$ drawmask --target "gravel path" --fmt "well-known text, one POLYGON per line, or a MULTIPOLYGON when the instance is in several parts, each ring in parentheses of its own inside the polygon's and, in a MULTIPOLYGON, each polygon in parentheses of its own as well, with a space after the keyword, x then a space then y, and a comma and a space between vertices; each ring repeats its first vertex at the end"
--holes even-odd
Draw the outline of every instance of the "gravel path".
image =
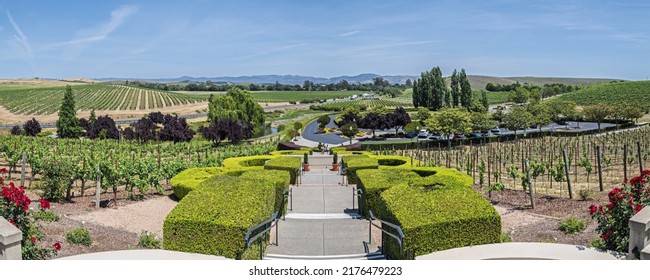
POLYGON ((168 197, 158 197, 140 202, 118 207, 117 209, 104 209, 83 214, 71 215, 67 217, 77 221, 83 221, 103 226, 116 228, 131 232, 138 234, 145 230, 150 232, 161 238, 163 231, 163 224, 164 220, 178 202, 168 197))

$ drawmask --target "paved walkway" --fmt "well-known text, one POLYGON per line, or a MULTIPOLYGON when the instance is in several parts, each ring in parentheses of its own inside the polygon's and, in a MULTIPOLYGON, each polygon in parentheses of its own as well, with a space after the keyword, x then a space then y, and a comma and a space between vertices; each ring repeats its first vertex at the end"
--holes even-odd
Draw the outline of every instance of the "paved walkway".
POLYGON ((369 222, 358 215, 358 202, 353 193, 353 186, 341 186, 341 178, 337 171, 330 171, 332 156, 312 156, 310 158, 311 170, 302 175, 302 183, 298 186, 292 186, 292 202, 291 207, 284 219, 278 222, 278 245, 267 246, 267 259, 336 259, 359 258, 364 259, 384 258, 379 254, 378 237, 373 237, 373 243, 368 243, 369 233, 369 222))

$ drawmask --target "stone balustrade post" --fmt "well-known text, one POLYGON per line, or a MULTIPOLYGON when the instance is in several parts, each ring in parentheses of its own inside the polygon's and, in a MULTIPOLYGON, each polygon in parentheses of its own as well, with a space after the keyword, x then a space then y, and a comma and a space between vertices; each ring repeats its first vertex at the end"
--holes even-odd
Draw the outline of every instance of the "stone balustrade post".
POLYGON ((643 260, 650 260, 650 207, 646 207, 632 217, 629 221, 630 234, 629 239, 628 259, 635 259, 639 258, 643 260))
POLYGON ((22 236, 22 232, 8 221, 2 217, 0 217, 0 260, 21 260, 22 258, 21 246, 22 236))

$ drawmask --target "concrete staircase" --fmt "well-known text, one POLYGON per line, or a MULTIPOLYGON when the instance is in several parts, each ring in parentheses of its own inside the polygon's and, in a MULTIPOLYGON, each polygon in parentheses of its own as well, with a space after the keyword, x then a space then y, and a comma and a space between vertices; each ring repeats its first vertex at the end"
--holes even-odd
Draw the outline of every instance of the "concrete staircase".
POLYGON ((344 259, 371 260, 385 259, 379 250, 378 239, 374 237, 369 243, 369 222, 361 217, 358 213, 358 202, 351 186, 341 186, 341 176, 331 169, 332 156, 311 156, 310 160, 311 170, 302 175, 302 183, 298 186, 292 186, 292 209, 286 214, 285 219, 278 222, 278 244, 273 244, 267 247, 265 259, 273 260, 284 259, 324 260, 344 259))

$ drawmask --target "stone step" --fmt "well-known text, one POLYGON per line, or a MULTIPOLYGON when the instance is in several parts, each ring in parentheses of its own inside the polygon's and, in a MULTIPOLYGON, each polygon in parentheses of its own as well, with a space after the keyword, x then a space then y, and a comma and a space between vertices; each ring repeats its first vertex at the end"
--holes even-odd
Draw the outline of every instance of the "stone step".
POLYGON ((385 256, 380 252, 374 252, 370 253, 357 254, 341 255, 325 255, 321 256, 299 255, 293 255, 271 254, 267 254, 264 258, 264 260, 385 260, 385 256))
POLYGON ((363 217, 357 213, 289 213, 285 215, 285 219, 290 219, 313 220, 325 220, 346 219, 362 219, 363 217))

